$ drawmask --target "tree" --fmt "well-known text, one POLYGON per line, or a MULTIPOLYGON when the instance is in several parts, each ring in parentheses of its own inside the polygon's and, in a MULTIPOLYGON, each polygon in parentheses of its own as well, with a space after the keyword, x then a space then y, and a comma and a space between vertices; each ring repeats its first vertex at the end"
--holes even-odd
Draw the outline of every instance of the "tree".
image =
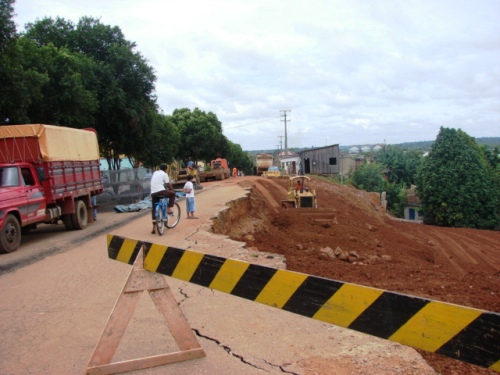
POLYGON ((48 82, 48 77, 35 71, 31 67, 25 68, 24 63, 24 47, 18 43, 18 38, 14 21, 12 19, 14 14, 13 7, 14 0, 0 0, 0 88, 0 124, 14 123, 24 123, 29 121, 26 111, 31 104, 33 100, 40 96, 40 90, 42 86, 48 82))
POLYGON ((13 22, 14 10, 13 5, 16 0, 0 0, 0 52, 4 52, 16 37, 16 28, 14 20, 13 22))
POLYGON ((428 221, 437 225, 459 227, 467 227, 487 229, 492 229, 500 225, 500 198, 495 186, 493 170, 488 164, 475 140, 459 129, 458 130, 441 127, 440 131, 428 157, 423 162, 417 176, 417 193, 422 201, 425 216, 428 221))
POLYGON ((33 43, 20 40, 15 40, 4 52, 0 54, 0 88, 0 123, 3 124, 14 124, 31 123, 28 112, 33 103, 43 98, 42 89, 50 80, 46 73, 37 71, 34 67, 27 65, 27 56, 34 56, 37 52, 37 48, 33 43))
POLYGON ((232 167, 236 167, 240 171, 247 175, 253 174, 253 170, 254 166, 253 160, 248 154, 244 152, 239 144, 235 144, 228 140, 227 157, 232 167))
MULTIPOLYGON (((107 159, 116 161, 110 167, 119 167, 118 159, 120 154, 130 154, 139 155, 141 150, 147 153, 149 136, 153 126, 152 118, 158 111, 154 89, 155 76, 154 71, 140 53, 134 51, 135 44, 126 40, 119 28, 101 24, 98 19, 83 16, 76 26, 70 22, 60 18, 54 20, 48 18, 27 25, 25 37, 33 41, 39 48, 54 49, 46 74, 52 79, 65 78, 59 83, 62 87, 44 87, 45 92, 50 91, 44 99, 52 102, 50 108, 69 108, 73 115, 60 116, 60 111, 45 111, 43 117, 46 122, 58 124, 64 121, 64 125, 72 127, 81 127, 83 122, 97 130, 98 137, 101 151, 107 159), (79 110, 87 106, 87 119, 79 110), (64 59, 57 56, 57 52, 68 58, 64 59), (99 104, 93 111, 93 103, 99 104)), ((34 112, 41 116, 42 108, 33 108, 32 117, 34 112)))
POLYGON ((360 166, 354 173, 352 179, 353 184, 358 188, 371 192, 382 192, 384 189, 384 183, 385 181, 383 177, 382 168, 383 168, 381 164, 375 162, 373 163, 366 163, 360 166))
POLYGON ((500 163, 500 151, 499 147, 495 147, 491 148, 486 145, 481 145, 480 148, 485 158, 494 170, 500 163))
POLYGON ((70 50, 74 51, 75 49, 72 40, 75 28, 75 25, 70 21, 59 17, 54 18, 56 19, 47 18, 26 24, 26 31, 23 36, 34 41, 39 48, 50 44, 57 48, 66 47, 70 50))
MULTIPOLYGON (((48 78, 40 88, 40 95, 33 97, 29 106, 26 110, 26 114, 32 123, 45 123, 68 126, 76 128, 95 127, 95 115, 98 109, 97 94, 94 89, 97 81, 96 74, 98 68, 94 61, 84 55, 71 52, 64 47, 56 48, 51 44, 35 48, 32 45, 29 53, 28 48, 24 48, 22 65, 26 71, 32 69, 48 78)), ((30 41, 23 39, 19 42, 26 47, 30 45, 30 41)))
POLYGON ((404 184, 400 183, 391 183, 386 181, 384 189, 386 193, 387 206, 387 210, 391 213, 397 217, 404 218, 404 210, 407 204, 407 188, 404 184))
POLYGON ((421 162, 422 156, 421 152, 416 150, 406 151, 401 148, 401 147, 389 145, 384 145, 381 150, 378 151, 375 157, 376 161, 384 165, 386 169, 387 178, 389 182, 397 184, 403 184, 408 188, 413 184, 415 184, 415 179, 418 168, 421 162))
POLYGON ((227 151, 228 145, 226 137, 222 134, 222 126, 216 115, 212 112, 206 113, 197 108, 192 111, 186 108, 174 110, 171 119, 179 131, 182 141, 182 146, 179 150, 178 155, 181 160, 188 160, 190 157, 194 161, 202 160, 208 162, 218 157, 225 157, 227 151))
POLYGON ((160 165, 163 163, 169 164, 173 162, 178 152, 180 141, 180 134, 177 128, 173 123, 169 116, 156 114, 151 119, 153 125, 151 133, 145 137, 145 141, 149 144, 146 148, 141 150, 137 150, 137 155, 133 155, 136 160, 140 160, 146 167, 152 168, 160 165))

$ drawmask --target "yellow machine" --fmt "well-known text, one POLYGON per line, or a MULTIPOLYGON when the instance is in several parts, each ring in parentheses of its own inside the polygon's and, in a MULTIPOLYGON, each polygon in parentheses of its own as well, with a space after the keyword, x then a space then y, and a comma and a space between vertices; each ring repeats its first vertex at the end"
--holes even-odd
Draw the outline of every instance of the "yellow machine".
POLYGON ((281 175, 281 173, 278 167, 276 166, 272 166, 268 168, 268 170, 262 173, 262 176, 267 178, 272 177, 280 177, 281 175))
POLYGON ((282 201, 282 208, 318 208, 316 194, 312 181, 309 177, 303 176, 295 176, 290 178, 290 184, 287 196, 287 199, 282 201))
POLYGON ((198 170, 195 168, 181 168, 178 163, 179 162, 175 161, 168 166, 168 173, 171 180, 171 183, 174 189, 181 189, 184 185, 187 180, 188 173, 194 176, 194 181, 192 182, 201 187, 200 180, 198 174, 198 170))

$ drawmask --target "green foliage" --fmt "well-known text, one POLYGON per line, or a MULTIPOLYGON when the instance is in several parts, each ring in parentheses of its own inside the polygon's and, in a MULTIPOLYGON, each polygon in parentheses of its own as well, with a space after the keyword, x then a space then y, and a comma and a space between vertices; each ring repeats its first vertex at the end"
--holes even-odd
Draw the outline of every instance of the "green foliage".
POLYGON ((397 217, 404 218, 404 209, 407 204, 407 200, 406 193, 407 190, 404 184, 392 183, 386 183, 385 186, 387 204, 387 208, 391 213, 397 217))
POLYGON ((0 52, 5 51, 10 43, 15 39, 16 35, 16 27, 14 22, 12 19, 14 14, 14 10, 13 5, 15 1, 13 0, 0 0, 0 52))
MULTIPOLYGON (((96 83, 95 75, 96 65, 92 60, 80 54, 73 53, 64 48, 56 48, 51 44, 32 49, 31 53, 24 53, 23 66, 26 71, 32 69, 49 78, 40 88, 40 95, 33 98, 26 112, 31 123, 46 123, 58 125, 64 125, 68 124, 76 128, 92 127, 95 123, 95 114, 98 109, 97 96, 91 83, 96 83)), ((26 47, 30 46, 30 41, 24 40, 19 42, 26 47)))
POLYGON ((192 111, 186 107, 182 109, 176 109, 171 116, 167 116, 168 120, 174 124, 180 135, 182 143, 178 150, 177 155, 180 160, 186 161, 190 158, 194 161, 204 161, 207 168, 211 160, 219 157, 228 159, 228 163, 231 168, 235 167, 247 174, 251 174, 253 167, 252 159, 242 150, 240 145, 235 144, 229 141, 222 133, 222 126, 216 115, 211 112, 207 113, 196 108, 192 111))
POLYGON ((0 85, 2 88, 0 92, 0 124, 11 123, 9 124, 31 123, 28 113, 33 103, 43 99, 42 88, 49 83, 50 79, 46 73, 37 71, 36 67, 28 66, 28 61, 37 53, 37 49, 35 45, 29 41, 26 42, 20 41, 9 45, 5 53, 0 54, 0 85))
POLYGON ((488 162, 493 169, 497 168, 497 167, 500 163, 500 148, 496 146, 496 147, 491 148, 486 145, 481 145, 480 148, 486 161, 488 162))
POLYGON ((376 161, 384 165, 388 181, 397 184, 402 184, 408 188, 413 184, 415 184, 415 178, 422 159, 422 155, 420 151, 406 151, 398 146, 385 145, 382 149, 378 151, 375 157, 376 161))
POLYGON ((245 152, 244 152, 239 144, 235 144, 228 140, 227 155, 227 159, 229 160, 232 167, 236 167, 240 171, 242 171, 245 175, 249 175, 253 174, 253 167, 254 169, 253 159, 245 152))
POLYGON ((175 109, 172 115, 168 117, 177 128, 183 141, 178 153, 178 157, 182 160, 187 160, 191 157, 193 161, 202 161, 209 162, 218 157, 226 157, 227 141, 226 137, 222 134, 222 126, 216 115, 211 112, 207 113, 196 108, 192 112, 189 108, 175 109))
POLYGON ((417 193, 422 201, 426 219, 435 224, 445 226, 491 229, 497 227, 500 223, 499 211, 500 207, 500 198, 493 171, 474 139, 462 131, 442 127, 429 156, 423 162, 417 176, 417 193))
POLYGON ((26 32, 24 33, 24 37, 29 39, 36 43, 37 48, 51 44, 57 48, 66 47, 71 50, 74 50, 74 45, 71 40, 74 34, 75 27, 73 23, 57 16, 55 19, 49 18, 45 18, 41 20, 38 20, 34 23, 28 23, 26 26, 26 32))
POLYGON ((160 165, 164 163, 168 164, 172 163, 178 154, 180 139, 180 134, 177 128, 172 121, 171 116, 156 115, 153 121, 153 128, 150 134, 146 136, 146 140, 148 143, 148 147, 140 153, 139 150, 140 160, 143 162, 144 166, 152 168, 160 165))
POLYGON ((17 40, 16 47, 6 57, 7 74, 0 74, 3 90, 0 100, 2 110, 1 119, 9 118, 9 123, 47 123, 78 128, 94 127, 97 131, 101 152, 109 160, 118 158, 119 154, 135 155, 138 160, 147 157, 149 143, 158 112, 154 90, 155 75, 153 69, 139 53, 134 51, 135 44, 126 40, 119 28, 101 24, 99 20, 84 16, 77 25, 60 18, 46 18, 27 25, 27 31, 17 40))
POLYGON ((354 173, 352 177, 352 182, 357 188, 365 190, 371 192, 382 192, 385 186, 384 181, 382 170, 382 164, 376 163, 366 163, 359 167, 354 173))

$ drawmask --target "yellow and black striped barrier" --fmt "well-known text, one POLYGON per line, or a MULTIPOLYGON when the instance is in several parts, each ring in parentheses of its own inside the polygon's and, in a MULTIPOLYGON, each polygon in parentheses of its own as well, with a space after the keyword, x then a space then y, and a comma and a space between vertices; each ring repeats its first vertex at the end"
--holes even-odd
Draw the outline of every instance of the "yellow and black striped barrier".
POLYGON ((110 258, 133 265, 140 248, 144 245, 144 269, 223 292, 318 320, 456 359, 500 372, 500 314, 496 313, 343 282, 290 271, 270 268, 236 260, 116 236, 108 235, 108 253, 110 258))

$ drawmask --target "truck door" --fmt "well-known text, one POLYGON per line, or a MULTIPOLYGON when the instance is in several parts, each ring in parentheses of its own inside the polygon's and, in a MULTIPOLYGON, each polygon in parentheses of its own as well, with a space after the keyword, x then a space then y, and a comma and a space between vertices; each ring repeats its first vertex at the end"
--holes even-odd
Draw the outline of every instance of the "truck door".
POLYGON ((24 213, 27 202, 27 194, 21 183, 20 171, 18 166, 2 166, 0 169, 0 205, 1 207, 0 211, 2 215, 2 219, 5 219, 5 215, 10 212, 19 212, 23 221, 25 218, 24 213))
POLYGON ((43 188, 37 181, 34 175, 34 169, 27 167, 21 167, 21 174, 22 190, 26 197, 26 203, 24 212, 22 212, 26 224, 35 223, 44 219, 46 215, 46 202, 43 188))

